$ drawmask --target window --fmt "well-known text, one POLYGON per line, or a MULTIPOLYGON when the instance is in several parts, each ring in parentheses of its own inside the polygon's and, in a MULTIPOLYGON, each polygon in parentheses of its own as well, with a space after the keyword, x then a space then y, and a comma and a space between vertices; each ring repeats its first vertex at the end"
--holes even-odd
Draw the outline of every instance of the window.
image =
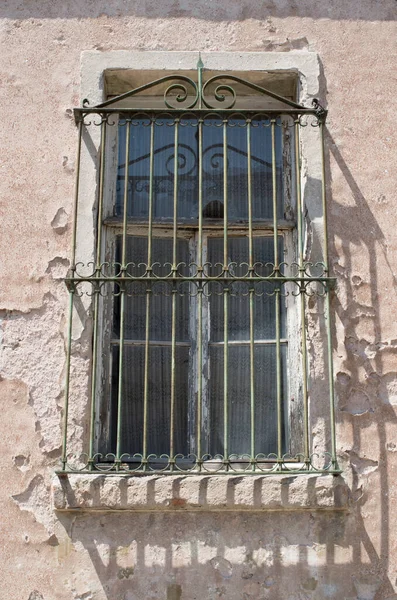
MULTIPOLYGON (((315 412, 310 402, 307 333, 310 314, 309 300, 328 309, 326 321, 329 327, 329 279, 326 259, 313 265, 307 258, 310 223, 306 222, 301 187, 300 130, 313 125, 322 131, 325 114, 318 104, 308 109, 295 102, 297 79, 292 73, 272 77, 270 90, 263 86, 264 73, 206 73, 200 60, 196 73, 182 72, 147 80, 143 71, 137 73, 139 84, 93 108, 87 105, 75 111, 80 133, 79 163, 83 147, 95 146, 95 134, 100 131, 96 204, 95 262, 90 273, 87 265, 74 262, 67 282, 73 307, 76 295, 89 294, 93 319, 88 452, 81 469, 141 473, 282 472, 336 469, 334 447, 322 464, 314 464, 309 418, 315 412)), ((68 402, 65 409, 64 468, 68 466, 67 447, 68 402)), ((70 391, 72 350, 68 347, 67 396, 70 391)), ((81 186, 78 173, 76 217, 81 186)), ((115 85, 116 73, 109 76, 109 88, 115 85)), ((332 380, 328 388, 333 405, 332 380)), ((328 350, 328 369, 333 358, 328 350)))

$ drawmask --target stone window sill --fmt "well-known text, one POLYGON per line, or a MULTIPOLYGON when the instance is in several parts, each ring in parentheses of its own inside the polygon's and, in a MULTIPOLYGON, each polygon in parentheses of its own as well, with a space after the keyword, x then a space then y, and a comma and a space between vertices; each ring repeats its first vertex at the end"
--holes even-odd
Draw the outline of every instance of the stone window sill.
POLYGON ((211 475, 207 476, 160 476, 128 477, 120 475, 101 475, 67 474, 54 477, 52 488, 52 500, 54 511, 168 511, 285 511, 308 510, 334 511, 349 510, 349 489, 341 476, 326 475, 234 476, 211 475))

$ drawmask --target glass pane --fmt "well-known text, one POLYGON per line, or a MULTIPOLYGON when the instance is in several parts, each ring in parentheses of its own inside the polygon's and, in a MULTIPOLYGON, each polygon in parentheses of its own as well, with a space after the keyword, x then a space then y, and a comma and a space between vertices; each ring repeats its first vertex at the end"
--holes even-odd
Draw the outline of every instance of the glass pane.
POLYGON ((171 120, 161 120, 161 124, 155 124, 154 151, 154 219, 161 217, 172 219, 173 215, 173 197, 174 175, 174 128, 171 120))
MULTIPOLYGON (((229 454, 250 454, 251 442, 250 420, 251 416, 250 381, 250 353, 249 346, 229 346, 228 375, 228 434, 229 454)), ((254 391, 255 395, 255 454, 261 453, 268 454, 277 452, 277 408, 276 385, 276 347, 274 343, 269 345, 256 345, 254 353, 255 385, 254 391)), ((220 346, 210 346, 210 376, 209 385, 210 421, 209 452, 212 456, 218 454, 224 455, 224 349, 220 346)), ((284 405, 285 391, 285 376, 286 346, 282 345, 281 350, 282 384, 282 396, 284 405)), ((282 417, 283 429, 283 447, 285 435, 284 413, 282 417)))
MULTIPOLYGON (((272 154, 271 125, 268 118, 265 117, 252 120, 251 135, 251 157, 252 179, 253 219, 273 219, 273 195, 272 172, 272 154)), ((280 121, 278 119, 275 128, 276 177, 277 194, 278 218, 283 218, 284 213, 283 204, 283 175, 282 171, 283 163, 282 140, 282 129, 280 121)))
MULTIPOLYGON (((228 314, 229 314, 228 329, 229 341, 235 341, 249 340, 250 310, 249 290, 252 285, 245 282, 229 284, 228 314)), ((274 292, 276 285, 271 282, 254 282, 255 295, 253 299, 254 307, 254 332, 255 340, 274 339, 276 334, 275 327, 275 297, 274 292)), ((223 284, 219 282, 208 283, 210 314, 210 341, 221 342, 224 338, 224 305, 223 284)), ((245 235, 240 237, 230 237, 228 241, 229 254, 228 261, 232 265, 231 273, 237 276, 247 275, 248 263, 248 239, 245 235)), ((254 237, 253 243, 254 253, 254 259, 262 276, 270 275, 272 268, 265 265, 274 261, 273 237, 254 237)), ((209 270, 211 275, 219 274, 220 268, 213 265, 223 262, 223 238, 208 238, 208 261, 212 266, 209 270)), ((282 296, 280 300, 281 316, 281 337, 285 337, 285 303, 282 296)), ((279 256, 283 257, 283 238, 279 235, 279 256)))
MULTIPOLYGON (((170 434, 171 367, 171 348, 152 345, 149 351, 148 388, 148 419, 149 425, 147 434, 148 454, 169 454, 170 434)), ((124 352, 123 379, 123 399, 121 445, 122 452, 131 454, 142 453, 143 445, 144 372, 144 346, 126 346, 124 352)), ((175 421, 174 425, 175 445, 175 453, 188 454, 187 414, 188 382, 190 351, 188 347, 176 347, 176 360, 178 367, 176 371, 175 400, 175 421)), ((113 421, 112 443, 113 453, 116 446, 117 387, 119 363, 119 350, 116 346, 113 350, 112 405, 113 421)))
POLYGON ((178 220, 191 219, 198 219, 198 135, 197 118, 193 118, 185 117, 181 119, 179 127, 178 162, 178 220))
MULTIPOLYGON (((155 119, 154 132, 153 209, 153 219, 173 219, 174 211, 175 119, 159 117, 155 119)), ((128 176, 128 216, 146 220, 148 216, 149 198, 151 117, 138 116, 131 119, 128 176)), ((202 163, 203 175, 203 217, 213 219, 223 219, 224 178, 223 123, 221 116, 204 118, 202 163)), ((244 119, 229 119, 227 133, 228 221, 246 221, 248 217, 248 166, 247 125, 244 119)), ((251 129, 252 211, 253 219, 272 219, 273 203, 271 129, 269 119, 259 117, 252 120, 251 129)), ((197 119, 193 114, 182 118, 179 126, 178 157, 178 195, 177 220, 197 219, 198 201, 198 132, 197 119)), ((126 171, 126 155, 125 151, 127 124, 126 119, 120 118, 118 132, 118 165, 115 215, 123 215, 123 202, 126 171)), ((275 139, 278 218, 283 218, 283 159, 282 128, 278 122, 275 128, 275 139)))
POLYGON ((116 194, 116 215, 121 216, 123 213, 124 191, 126 172, 128 177, 128 206, 127 211, 128 215, 143 219, 148 217, 149 183, 150 159, 150 123, 149 119, 133 119, 130 128, 129 161, 128 169, 126 169, 126 138, 128 125, 126 120, 121 118, 119 122, 118 133, 118 168, 116 194))
POLYGON ((223 173, 224 169, 223 162, 223 143, 222 120, 219 118, 208 118, 204 120, 202 131, 203 131, 203 149, 202 158, 203 180, 203 218, 223 219, 223 173))
MULTIPOLYGON (((173 219, 174 209, 174 186, 175 128, 173 119, 159 117, 156 121, 154 127, 153 205, 153 219, 173 219)), ((128 216, 147 220, 149 208, 150 160, 150 143, 151 129, 150 118, 138 117, 132 119, 130 130, 130 150, 128 176, 128 216)), ((182 120, 179 127, 178 156, 178 193, 177 220, 197 218, 197 151, 198 147, 197 136, 197 122, 187 118, 182 120)), ((117 186, 116 215, 121 216, 123 212, 124 183, 126 170, 125 165, 126 155, 125 151, 127 126, 125 120, 121 120, 119 126, 119 152, 117 186)))
MULTIPOLYGON (((255 360, 255 453, 277 453, 277 406, 276 383, 276 374, 277 354, 275 345, 257 345, 254 352, 255 360)), ((287 345, 282 343, 280 351, 281 381, 281 393, 282 447, 282 451, 286 452, 287 412, 286 407, 287 385, 286 371, 287 345)))
MULTIPOLYGON (((151 285, 147 281, 128 282, 125 303, 124 329, 125 333, 125 339, 136 340, 145 340, 147 290, 151 288, 150 313, 150 340, 171 340, 171 326, 172 284, 168 282, 159 282, 151 285)), ((147 253, 148 241, 146 237, 127 236, 126 260, 129 264, 128 273, 133 276, 141 276, 146 271, 144 266, 147 261, 147 253)), ((176 341, 189 341, 189 304, 190 300, 187 288, 179 285, 176 297, 176 341)), ((152 238, 152 251, 153 263, 160 263, 153 268, 157 276, 164 276, 169 273, 172 261, 172 238, 152 238)), ((177 262, 189 265, 189 241, 184 239, 177 239, 177 262)), ((120 325, 120 299, 118 295, 115 300, 114 334, 119 337, 120 325)), ((122 237, 117 235, 116 246, 116 261, 120 263, 122 237)))
POLYGON ((246 124, 244 120, 238 119, 233 119, 227 129, 228 142, 227 151, 228 179, 228 220, 248 220, 248 165, 246 124))

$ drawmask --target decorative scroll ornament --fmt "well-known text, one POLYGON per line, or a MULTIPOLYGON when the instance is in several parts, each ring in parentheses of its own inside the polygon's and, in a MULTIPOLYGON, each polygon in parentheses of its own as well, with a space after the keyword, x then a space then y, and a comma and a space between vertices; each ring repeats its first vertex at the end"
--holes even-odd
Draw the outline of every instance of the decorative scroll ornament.
POLYGON ((197 82, 187 76, 178 73, 165 76, 131 90, 95 106, 91 107, 88 99, 83 99, 82 108, 75 109, 76 122, 82 120, 85 114, 92 112, 105 115, 113 110, 120 110, 116 105, 126 99, 140 96, 156 88, 164 89, 164 84, 169 84, 162 93, 165 107, 171 110, 189 110, 193 109, 228 110, 233 109, 238 101, 248 98, 247 110, 250 108, 249 103, 253 95, 275 100, 281 104, 280 108, 270 110, 270 112, 282 112, 286 110, 291 113, 296 112, 296 116, 309 115, 315 115, 320 123, 325 121, 327 112, 321 105, 317 99, 313 99, 312 104, 313 108, 306 107, 271 91, 250 81, 231 74, 221 74, 210 77, 207 81, 203 81, 204 66, 200 58, 197 65, 197 82), (248 91, 249 95, 240 93, 244 88, 248 91))
POLYGON ((190 109, 196 106, 199 96, 199 89, 197 83, 190 78, 183 75, 175 74, 160 78, 149 83, 129 91, 96 106, 97 109, 106 108, 112 108, 113 105, 123 100, 137 95, 168 82, 172 82, 165 90, 163 94, 164 102, 165 106, 170 109, 175 109, 180 108, 183 103, 189 98, 194 97, 188 103, 183 105, 183 109, 190 109))
POLYGON ((327 112, 325 108, 320 104, 318 99, 314 98, 312 101, 312 106, 314 107, 316 116, 320 124, 326 121, 327 112))

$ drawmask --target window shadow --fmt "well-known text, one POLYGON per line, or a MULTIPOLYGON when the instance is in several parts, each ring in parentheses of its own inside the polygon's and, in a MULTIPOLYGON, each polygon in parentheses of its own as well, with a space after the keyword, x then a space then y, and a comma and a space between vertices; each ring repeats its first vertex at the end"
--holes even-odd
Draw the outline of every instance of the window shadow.
MULTIPOLYGON (((220 511, 188 512, 183 510, 150 512, 62 513, 58 516, 70 539, 71 545, 79 549, 79 570, 69 569, 64 558, 59 562, 67 574, 68 586, 84 597, 90 580, 100 582, 95 591, 110 600, 166 599, 171 600, 205 600, 209 599, 246 600, 276 598, 280 600, 294 598, 386 598, 393 594, 393 589, 388 579, 382 579, 374 568, 379 563, 379 556, 355 512, 297 510, 293 511, 220 511), (367 555, 358 561, 361 546, 367 555), (367 595, 370 586, 374 589, 374 596, 367 595), (360 589, 366 589, 366 596, 361 595, 360 589)), ((251 487, 255 496, 258 481, 266 485, 267 478, 258 478, 251 487)), ((308 479, 308 495, 313 501, 313 494, 318 493, 308 479)), ((228 484, 227 501, 235 493, 228 484)), ((283 494, 288 494, 288 485, 284 485, 283 494)), ((153 488, 148 488, 148 495, 154 494, 153 488)), ((206 495, 202 488, 199 495, 206 495)))
MULTIPOLYGON (((328 175, 341 173, 354 202, 354 206, 338 203, 329 185, 328 196, 331 215, 329 220, 332 245, 330 253, 334 261, 333 268, 338 279, 338 287, 333 299, 333 305, 340 336, 340 324, 344 330, 346 356, 336 376, 337 407, 336 416, 341 431, 352 431, 352 447, 344 456, 352 471, 354 518, 361 542, 354 547, 354 562, 360 564, 364 553, 369 557, 372 569, 383 583, 375 598, 386 598, 394 592, 387 575, 389 563, 391 518, 389 502, 389 468, 386 431, 387 423, 397 423, 396 412, 390 401, 385 380, 397 374, 387 372, 385 357, 395 357, 397 350, 387 337, 381 316, 379 279, 382 267, 395 290, 397 290, 397 280, 391 267, 385 236, 331 134, 327 131, 326 141, 328 162, 327 167, 328 175), (374 454, 369 456, 363 448, 363 439, 372 434, 374 454), (367 530, 374 532, 373 519, 379 524, 379 539, 373 541, 367 530), (357 250, 366 257, 357 272, 357 250), (359 292, 366 287, 366 303, 359 292), (364 506, 372 495, 371 502, 372 510, 364 506), (363 338, 363 321, 365 325, 366 339, 363 338), (376 473, 375 478, 370 482, 371 472, 376 473)), ((333 348, 337 346, 336 328, 333 333, 333 348)))

